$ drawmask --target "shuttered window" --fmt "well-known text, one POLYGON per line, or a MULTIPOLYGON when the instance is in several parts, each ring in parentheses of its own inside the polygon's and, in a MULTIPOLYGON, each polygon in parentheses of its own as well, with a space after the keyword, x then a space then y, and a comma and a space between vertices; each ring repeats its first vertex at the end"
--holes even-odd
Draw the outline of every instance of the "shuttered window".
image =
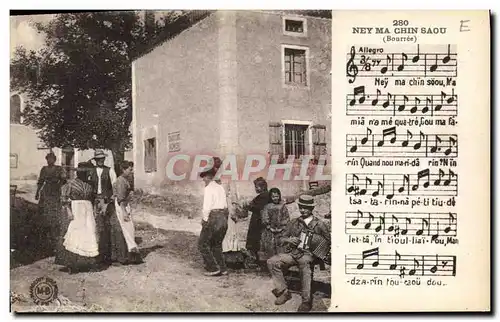
MULTIPOLYGON (((313 149, 314 163, 317 164, 319 160, 321 155, 327 155, 326 132, 326 126, 322 125, 313 125, 311 131, 312 137, 313 149)), ((325 161, 326 163, 326 158, 325 161)))
POLYGON ((146 173, 155 172, 157 171, 157 165, 156 144, 156 138, 150 138, 145 140, 144 141, 144 170, 146 173))
POLYGON ((284 59, 285 67, 284 65, 285 79, 285 84, 302 85, 307 86, 307 81, 306 58, 306 51, 301 49, 284 48, 284 59))

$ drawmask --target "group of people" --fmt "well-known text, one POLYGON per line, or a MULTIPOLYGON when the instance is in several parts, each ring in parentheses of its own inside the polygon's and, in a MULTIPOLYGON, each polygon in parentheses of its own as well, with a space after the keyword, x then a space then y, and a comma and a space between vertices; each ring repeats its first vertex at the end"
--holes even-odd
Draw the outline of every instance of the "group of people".
POLYGON ((129 198, 133 173, 133 163, 129 161, 123 161, 120 165, 121 174, 118 178, 112 168, 105 166, 106 154, 101 150, 96 150, 93 159, 86 162, 79 163, 76 169, 66 169, 76 172, 75 178, 70 180, 66 179, 66 171, 60 166, 55 165, 56 157, 52 152, 46 156, 47 165, 41 169, 35 198, 39 201, 39 208, 49 228, 49 237, 55 245, 55 263, 64 266, 67 271, 75 272, 101 269, 110 265, 133 264, 142 263, 142 259, 135 240, 135 233, 130 211, 129 198))
POLYGON ((298 309, 299 312, 311 311, 312 305, 311 287, 312 279, 312 265, 318 258, 315 252, 319 240, 329 247, 331 239, 330 228, 325 222, 313 215, 315 204, 314 197, 309 195, 301 195, 297 202, 301 217, 290 219, 287 207, 278 188, 269 189, 266 180, 260 177, 253 181, 257 195, 250 203, 236 203, 235 206, 241 210, 229 215, 228 204, 225 190, 220 181, 215 181, 216 169, 212 168, 200 174, 205 184, 204 193, 202 228, 198 244, 199 250, 203 258, 206 272, 205 276, 220 276, 229 274, 223 253, 222 244, 229 226, 233 224, 238 220, 237 216, 244 217, 251 213, 246 243, 246 249, 254 258, 256 262, 267 268, 271 275, 274 285, 272 292, 276 296, 275 305, 282 305, 292 298, 284 275, 290 267, 297 266, 300 272, 302 288, 301 292, 302 302, 298 309))

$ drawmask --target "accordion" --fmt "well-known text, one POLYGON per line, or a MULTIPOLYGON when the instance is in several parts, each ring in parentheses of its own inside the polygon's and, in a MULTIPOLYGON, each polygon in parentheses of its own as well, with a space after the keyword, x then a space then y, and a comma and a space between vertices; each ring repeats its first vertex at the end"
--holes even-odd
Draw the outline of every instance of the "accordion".
POLYGON ((300 236, 301 241, 298 248, 311 252, 315 257, 320 259, 330 266, 331 262, 331 243, 326 239, 322 236, 311 231, 302 232, 300 236))

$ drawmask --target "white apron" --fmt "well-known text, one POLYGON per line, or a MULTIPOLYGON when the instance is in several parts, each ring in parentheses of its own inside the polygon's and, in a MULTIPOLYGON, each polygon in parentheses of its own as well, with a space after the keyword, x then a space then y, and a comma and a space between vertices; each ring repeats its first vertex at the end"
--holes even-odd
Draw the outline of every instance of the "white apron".
POLYGON ((73 200, 71 203, 71 207, 74 218, 70 223, 64 238, 63 246, 70 252, 86 257, 94 257, 98 255, 98 245, 96 231, 96 225, 94 217, 93 207, 91 202, 87 200, 73 200))
MULTIPOLYGON (((132 220, 126 222, 124 219, 125 214, 122 209, 118 203, 116 199, 115 198, 115 203, 116 215, 120 224, 127 246, 129 252, 133 249, 138 247, 135 241, 135 230, 134 225, 132 220)), ((126 208, 130 213, 130 206, 128 205, 127 204, 126 208)))

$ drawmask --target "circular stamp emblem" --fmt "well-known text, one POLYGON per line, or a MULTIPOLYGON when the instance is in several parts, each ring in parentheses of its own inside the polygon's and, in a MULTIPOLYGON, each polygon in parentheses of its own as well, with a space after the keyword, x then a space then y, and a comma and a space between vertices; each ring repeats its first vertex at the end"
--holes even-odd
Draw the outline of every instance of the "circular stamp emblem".
POLYGON ((33 300, 35 304, 44 305, 48 305, 57 298, 58 294, 58 288, 56 282, 52 279, 48 277, 40 277, 33 282, 30 287, 30 295, 33 300))

